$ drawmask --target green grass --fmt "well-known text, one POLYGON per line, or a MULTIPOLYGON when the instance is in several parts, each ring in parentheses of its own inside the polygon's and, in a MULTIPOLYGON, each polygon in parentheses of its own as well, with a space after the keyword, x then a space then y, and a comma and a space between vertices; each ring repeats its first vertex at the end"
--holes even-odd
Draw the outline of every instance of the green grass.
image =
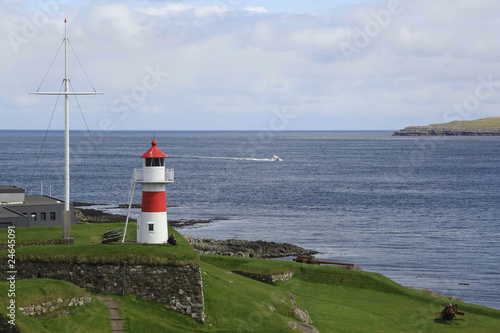
POLYGON ((119 301, 122 317, 126 318, 126 332, 295 332, 287 327, 287 321, 297 321, 290 315, 293 307, 286 292, 290 290, 294 294, 299 306, 308 311, 316 327, 321 332, 496 332, 500 324, 500 311, 474 305, 459 303, 459 309, 467 314, 451 322, 443 321, 433 314, 442 309, 441 304, 450 301, 446 298, 434 298, 401 286, 379 274, 367 272, 357 272, 339 268, 270 260, 200 255, 207 317, 204 325, 197 323, 194 319, 167 309, 163 304, 141 301, 132 296, 120 297, 119 301), (254 271, 265 275, 270 266, 275 266, 279 270, 293 269, 295 273, 291 280, 270 285, 252 280, 232 273, 233 270, 240 270, 251 263, 254 271), (258 272, 258 266, 262 266, 263 270, 258 272))
MULTIPOLYGON (((120 314, 124 320, 126 332, 295 332, 286 326, 288 321, 296 320, 290 316, 293 306, 285 292, 292 292, 301 308, 306 309, 320 332, 497 332, 500 325, 500 311, 475 305, 459 303, 459 310, 466 314, 451 322, 443 321, 433 313, 443 310, 441 304, 451 302, 447 297, 435 298, 404 287, 377 273, 352 271, 336 267, 320 266, 273 260, 203 255, 198 256, 176 231, 179 246, 157 245, 100 244, 100 237, 103 231, 124 227, 119 224, 96 224, 75 226, 72 231, 78 243, 73 246, 50 245, 16 248, 16 259, 37 261, 56 260, 72 262, 109 263, 118 263, 125 260, 132 263, 175 264, 198 261, 201 265, 207 318, 204 325, 186 315, 169 310, 164 304, 138 300, 133 296, 113 296, 120 305, 120 314), (274 274, 294 271, 292 280, 279 282, 272 285, 258 282, 234 273, 238 270, 258 274, 274 274)), ((27 317, 18 312, 16 324, 25 332, 109 332, 109 313, 102 302, 94 300, 91 304, 86 305, 67 317, 42 318, 27 317)), ((17 280, 16 300, 19 304, 79 296, 83 291, 70 283, 45 279, 17 280)), ((49 228, 16 228, 16 241, 28 243, 50 238, 59 239, 61 230, 49 228)), ((1 282, 0 295, 7 295, 8 282, 1 282)), ((6 296, 0 296, 0 312, 5 308, 6 296)), ((3 250, 0 254, 5 259, 7 251, 3 250)))
MULTIPOLYGON (((467 314, 452 322, 443 321, 433 313, 443 310, 441 304, 451 302, 447 297, 435 298, 404 287, 377 273, 352 271, 337 267, 319 266, 289 262, 242 258, 225 258, 201 255, 201 261, 206 264, 217 265, 226 270, 239 270, 252 262, 255 273, 259 265, 263 266, 262 274, 267 271, 270 263, 278 269, 292 269, 295 277, 288 281, 274 283, 277 291, 292 291, 300 307, 306 309, 320 332, 456 332, 496 332, 500 326, 500 311, 471 304, 459 303, 459 310, 467 314)), ((211 284, 207 280, 204 285, 211 284)))
MULTIPOLYGON (((48 301, 54 301, 59 298, 68 299, 75 297, 81 297, 87 293, 78 287, 69 282, 47 279, 23 279, 16 281, 16 289, 15 298, 17 306, 24 306, 32 304, 37 304, 48 301)), ((9 281, 0 281, 0 295, 7 296, 7 292, 9 289, 9 281)), ((0 304, 2 306, 6 305, 10 298, 4 297, 0 297, 0 304)))
POLYGON ((200 255, 201 260, 204 262, 223 269, 230 271, 236 270, 240 266, 253 261, 251 258, 235 257, 224 256, 212 255, 200 255))
MULTIPOLYGON (((79 332, 110 332, 109 311, 105 304, 95 299, 90 303, 80 307, 67 307, 39 316, 33 316, 29 317, 25 315, 20 311, 16 311, 16 325, 24 332, 79 332), (56 316, 63 310, 71 313, 65 316, 56 316)), ((49 301, 54 302, 59 298, 66 299, 70 299, 74 297, 83 297, 87 292, 68 282, 48 279, 26 279, 16 281, 16 289, 15 293, 16 307, 21 307, 33 304, 38 304, 49 301)), ((6 295, 10 284, 6 281, 0 281, 0 295, 6 295)), ((7 303, 11 299, 7 297, 0 297, 0 312, 4 313, 7 303)))
MULTIPOLYGON (((125 229, 125 223, 82 223, 80 224, 72 225, 71 229, 72 237, 74 237, 76 245, 83 245, 100 244, 101 242, 103 233, 116 229, 125 229)), ((34 227, 16 228, 16 244, 23 244, 27 245, 41 241, 58 241, 62 236, 62 226, 51 226, 47 227, 34 227)), ((136 241, 136 222, 131 222, 128 224, 126 241, 136 241)), ((7 229, 0 229, 0 244, 7 244, 7 229)))
POLYGON ((228 257, 213 255, 203 255, 203 261, 224 269, 232 271, 239 271, 264 275, 271 275, 289 273, 294 271, 289 264, 290 263, 284 262, 280 263, 277 265, 275 260, 246 258, 240 257, 228 257))
MULTIPOLYGON (((198 261, 198 256, 187 241, 173 228, 169 228, 169 233, 175 233, 178 246, 172 246, 168 244, 122 244, 121 242, 105 244, 101 244, 102 234, 107 231, 124 227, 124 223, 113 223, 111 224, 81 224, 72 226, 72 234, 75 239, 75 245, 68 246, 58 245, 36 246, 16 247, 16 260, 22 261, 43 262, 53 261, 75 263, 108 264, 119 264, 125 261, 129 264, 175 265, 182 265, 198 261)), ((35 241, 60 239, 61 227, 30 227, 28 228, 16 228, 16 244, 30 244, 35 241)), ((136 223, 129 223, 129 236, 126 240, 135 240, 135 233, 131 235, 132 231, 136 231, 136 223)), ((7 230, 2 228, 0 242, 5 244, 7 240, 7 230)), ((4 249, 0 254, 0 260, 6 260, 8 252, 4 249)))
POLYGON ((102 302, 93 298, 91 303, 85 305, 78 308, 75 312, 65 316, 42 318, 38 319, 38 322, 49 332, 67 333, 84 332, 103 332, 101 333, 111 332, 109 308, 102 302))
MULTIPOLYGON (((293 306, 285 292, 292 291, 300 308, 306 309, 319 332, 497 332, 500 325, 500 311, 470 304, 459 303, 459 310, 466 314, 451 322, 443 321, 433 313, 442 310, 441 304, 449 302, 448 298, 435 298, 404 287, 377 273, 351 271, 340 268, 271 260, 200 255, 207 318, 205 324, 201 324, 189 316, 167 309, 163 303, 141 301, 131 294, 125 297, 113 295, 120 306, 120 314, 124 320, 125 332, 295 332, 287 327, 287 321, 297 321, 291 315, 293 306), (266 274, 273 265, 277 271, 294 270, 294 277, 290 280, 271 285, 249 279, 232 272, 249 266, 255 273, 266 274)), ((100 302, 94 301, 66 317, 54 318, 30 318, 18 314, 19 325, 26 332, 109 332, 109 312, 100 302), (94 329, 88 322, 95 322, 98 329, 94 329)), ((68 297, 80 289, 68 283, 44 279, 18 280, 19 292, 43 301, 48 294, 68 297)), ((0 284, 0 292, 6 294, 5 282, 0 284)))
POLYGON ((120 307, 120 314, 124 322, 126 332, 195 332, 199 328, 203 328, 203 325, 199 323, 190 317, 180 313, 167 309, 164 304, 153 302, 148 302, 136 299, 135 295, 129 295, 124 297, 114 297, 120 307))
POLYGON ((476 120, 470 121, 453 121, 448 123, 438 124, 432 124, 428 126, 432 127, 449 128, 472 129, 500 129, 500 117, 487 117, 489 118, 484 118, 476 120))
POLYGON ((133 296, 119 297, 120 313, 124 319, 127 332, 244 332, 295 332, 287 327, 287 321, 295 320, 291 317, 292 305, 288 300, 284 290, 243 277, 206 263, 201 263, 201 267, 204 286, 205 303, 207 315, 204 325, 187 316, 170 310, 163 304, 138 300, 133 296), (275 311, 271 311, 270 307, 274 307, 275 311))

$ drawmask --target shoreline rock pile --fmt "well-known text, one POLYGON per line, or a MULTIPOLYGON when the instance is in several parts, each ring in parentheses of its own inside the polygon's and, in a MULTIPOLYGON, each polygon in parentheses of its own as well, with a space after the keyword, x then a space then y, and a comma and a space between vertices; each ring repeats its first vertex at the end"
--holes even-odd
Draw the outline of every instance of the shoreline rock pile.
POLYGON ((193 238, 188 235, 182 235, 190 243, 194 250, 201 254, 232 256, 256 258, 266 258, 279 257, 296 256, 304 254, 314 254, 319 253, 316 251, 305 249, 292 244, 282 243, 268 242, 260 240, 256 241, 251 241, 231 239, 227 240, 219 240, 203 238, 193 238))

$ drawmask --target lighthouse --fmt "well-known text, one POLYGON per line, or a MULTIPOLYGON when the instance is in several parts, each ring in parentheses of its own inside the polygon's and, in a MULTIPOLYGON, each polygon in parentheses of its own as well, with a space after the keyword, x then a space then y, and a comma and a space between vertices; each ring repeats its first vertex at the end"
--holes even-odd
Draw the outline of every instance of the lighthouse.
POLYGON ((167 157, 157 146, 157 142, 153 139, 151 148, 142 155, 143 163, 143 169, 134 169, 134 176, 135 182, 141 184, 142 188, 142 205, 141 214, 137 220, 137 242, 141 243, 156 244, 167 243, 168 233, 166 195, 166 186, 174 181, 174 169, 165 169, 165 159, 167 157))

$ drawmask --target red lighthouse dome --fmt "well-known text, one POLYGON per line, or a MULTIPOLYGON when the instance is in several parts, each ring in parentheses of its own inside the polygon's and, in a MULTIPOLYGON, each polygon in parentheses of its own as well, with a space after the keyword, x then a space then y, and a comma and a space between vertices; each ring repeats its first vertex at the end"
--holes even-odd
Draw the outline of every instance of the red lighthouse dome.
POLYGON ((153 139, 152 143, 151 141, 152 147, 141 156, 141 158, 167 158, 167 157, 157 146, 157 142, 153 139))

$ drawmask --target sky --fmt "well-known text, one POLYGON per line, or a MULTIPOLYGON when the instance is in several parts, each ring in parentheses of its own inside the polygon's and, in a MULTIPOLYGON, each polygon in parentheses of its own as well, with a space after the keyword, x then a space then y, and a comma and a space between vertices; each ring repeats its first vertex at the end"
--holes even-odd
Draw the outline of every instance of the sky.
POLYGON ((64 77, 64 50, 65 18, 68 40, 68 74, 72 92, 98 91, 105 95, 70 97, 70 126, 71 130, 247 130, 396 130, 408 126, 500 116, 500 2, 496 0, 360 0, 356 1, 290 0, 269 1, 251 0, 136 1, 44 0, 30 2, 0 0, 0 73, 0 129, 60 130, 64 128, 64 97, 27 94, 38 91, 60 91, 64 77))

